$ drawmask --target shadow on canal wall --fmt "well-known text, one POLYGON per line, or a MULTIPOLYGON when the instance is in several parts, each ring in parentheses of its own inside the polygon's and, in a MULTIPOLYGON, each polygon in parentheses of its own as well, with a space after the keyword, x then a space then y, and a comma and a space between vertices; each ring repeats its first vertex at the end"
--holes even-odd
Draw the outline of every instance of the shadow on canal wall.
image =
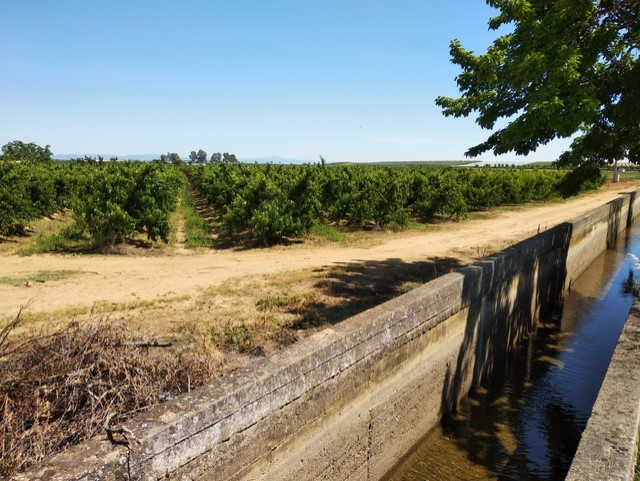
POLYGON ((529 333, 537 319, 560 301, 564 292, 602 252, 615 246, 620 234, 629 226, 638 210, 635 191, 610 202, 592 211, 459 270, 465 274, 462 291, 463 304, 469 306, 464 338, 460 347, 456 365, 447 371, 442 394, 442 415, 455 411, 457 404, 474 386, 478 386, 509 353, 513 351, 524 335, 529 333))
POLYGON ((102 435, 51 458, 47 463, 13 478, 17 480, 41 480, 260 479, 295 480, 380 479, 448 412, 453 411, 469 390, 495 369, 523 335, 531 329, 537 316, 558 301, 560 295, 614 239, 613 232, 621 232, 638 211, 636 197, 628 195, 460 270, 444 275, 414 290, 324 330, 266 359, 256 359, 254 363, 191 393, 147 411, 126 424, 137 438, 127 446, 114 446, 102 435))
MULTIPOLYGON (((465 278, 463 297, 468 300, 469 308, 465 333, 455 368, 447 371, 442 392, 441 415, 457 417, 459 403, 491 376, 496 366, 502 368, 504 358, 516 352, 523 336, 528 336, 539 318, 561 303, 562 295, 592 262, 599 253, 612 248, 625 236, 621 235, 632 222, 638 211, 635 191, 626 198, 619 198, 593 211, 497 254, 491 256, 461 271, 471 271, 465 278)), ((499 426, 476 424, 473 436, 466 435, 456 439, 462 449, 479 465, 485 465, 490 472, 495 472, 496 460, 485 457, 502 444, 499 426)), ((575 430, 576 422, 565 422, 576 417, 572 412, 548 413, 554 419, 545 424, 563 435, 548 433, 550 438, 561 440, 563 448, 553 452, 562 458, 550 460, 550 468, 564 476, 580 437, 580 431, 575 430)), ((503 468, 508 475, 496 479, 516 479, 523 463, 518 457, 520 453, 515 450, 503 468)), ((517 394, 506 403, 519 402, 517 394)), ((504 453, 513 451, 505 447, 504 453)), ((520 409, 514 405, 511 409, 520 409)))
POLYGON ((472 387, 477 387, 502 361, 507 354, 515 349, 524 335, 530 333, 537 319, 558 303, 562 294, 566 276, 566 263, 573 227, 570 223, 565 223, 460 270, 465 275, 462 290, 463 303, 468 306, 465 333, 458 353, 456 366, 447 369, 442 392, 441 415, 454 413, 460 400, 465 397, 472 387))

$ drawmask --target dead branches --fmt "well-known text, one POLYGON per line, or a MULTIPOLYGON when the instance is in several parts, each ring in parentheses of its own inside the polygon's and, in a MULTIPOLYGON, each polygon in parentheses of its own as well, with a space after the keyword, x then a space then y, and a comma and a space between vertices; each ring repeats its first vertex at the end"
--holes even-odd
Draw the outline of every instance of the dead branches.
POLYGON ((116 440, 131 442, 133 435, 121 424, 115 427, 110 424, 116 415, 121 422, 133 413, 207 382, 221 367, 208 352, 147 349, 151 347, 171 347, 161 343, 148 342, 143 336, 131 334, 122 321, 105 319, 85 325, 72 323, 62 329, 36 337, 11 339, 11 333, 19 321, 19 314, 14 321, 0 331, 0 477, 6 476, 101 431, 116 440))
POLYGON ((0 330, 0 358, 5 356, 9 350, 9 346, 8 337, 19 324, 21 320, 21 315, 23 308, 20 308, 15 318, 0 330))

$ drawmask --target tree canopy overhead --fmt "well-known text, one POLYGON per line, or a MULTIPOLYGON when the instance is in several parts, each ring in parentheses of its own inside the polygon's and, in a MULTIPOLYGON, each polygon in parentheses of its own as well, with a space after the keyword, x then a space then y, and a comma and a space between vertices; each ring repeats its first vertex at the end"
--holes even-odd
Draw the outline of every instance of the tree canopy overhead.
POLYGON ((566 138, 578 133, 570 147, 558 160, 567 164, 614 162, 625 158, 640 164, 640 0, 487 0, 488 4, 498 10, 498 14, 489 20, 489 29, 509 32, 497 37, 486 53, 478 55, 464 48, 458 40, 451 41, 452 62, 460 66, 463 72, 455 79, 462 94, 460 98, 438 97, 435 102, 443 109, 444 115, 458 117, 477 114, 477 123, 483 128, 493 131, 485 141, 470 148, 465 155, 474 157, 488 151, 498 154, 512 152, 523 156, 556 138, 566 138))

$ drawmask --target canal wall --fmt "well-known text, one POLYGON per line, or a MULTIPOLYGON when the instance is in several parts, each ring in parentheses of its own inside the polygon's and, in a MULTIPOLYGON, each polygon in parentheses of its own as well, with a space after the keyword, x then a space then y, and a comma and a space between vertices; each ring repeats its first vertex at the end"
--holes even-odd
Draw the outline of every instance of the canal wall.
POLYGON ((635 194, 628 194, 585 215, 558 226, 327 329, 267 358, 256 358, 252 364, 176 400, 154 408, 126 422, 126 429, 136 436, 123 445, 114 445, 102 435, 51 458, 48 462, 13 479, 71 480, 240 479, 306 480, 379 479, 447 412, 453 411, 472 386, 480 382, 532 326, 539 314, 555 303, 572 282, 615 238, 640 210, 635 194))
POLYGON ((567 476, 566 481, 633 481, 638 449, 638 437, 640 426, 640 353, 640 300, 636 299, 617 344, 604 380, 567 476))
POLYGON ((587 269, 598 255, 607 249, 614 246, 620 233, 623 232, 640 211, 640 196, 635 192, 622 196, 589 212, 575 218, 566 223, 571 231, 569 235, 570 239, 567 258, 566 269, 565 289, 570 289, 571 283, 587 269))

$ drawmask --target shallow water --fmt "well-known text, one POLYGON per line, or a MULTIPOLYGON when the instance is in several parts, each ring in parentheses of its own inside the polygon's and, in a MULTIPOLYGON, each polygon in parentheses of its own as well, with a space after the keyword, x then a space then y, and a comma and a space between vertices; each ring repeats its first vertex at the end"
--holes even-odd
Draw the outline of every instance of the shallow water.
POLYGON ((491 378, 465 400, 457 414, 446 419, 426 436, 385 479, 396 481, 439 480, 564 480, 608 366, 610 359, 632 303, 632 296, 625 287, 632 265, 627 252, 640 256, 640 230, 636 225, 625 239, 619 239, 617 248, 600 256, 581 277, 574 282, 570 292, 563 298, 563 305, 538 322, 533 333, 520 344, 518 352, 508 358, 500 369, 495 371, 491 378))

